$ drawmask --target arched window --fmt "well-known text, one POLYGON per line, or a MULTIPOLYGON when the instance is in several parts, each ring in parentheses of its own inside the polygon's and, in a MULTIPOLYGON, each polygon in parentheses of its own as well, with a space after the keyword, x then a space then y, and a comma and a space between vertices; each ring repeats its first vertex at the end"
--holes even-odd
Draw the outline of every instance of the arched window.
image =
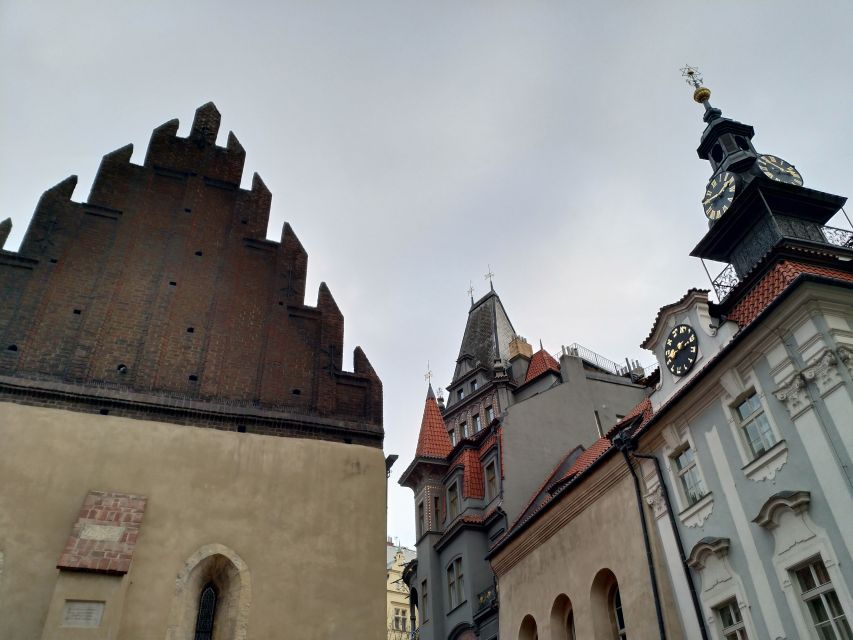
POLYGON ((212 640, 213 636, 214 622, 218 592, 215 586, 212 582, 208 582, 202 589, 199 599, 199 607, 196 624, 195 635, 195 640, 212 640))
POLYGON ((613 572, 608 569, 601 569, 593 581, 591 592, 591 601, 593 617, 594 634, 595 640, 627 640, 627 634, 622 600, 617 579, 613 572))
POLYGON ((622 604, 618 584, 614 582, 611 588, 609 599, 609 605, 611 617, 615 633, 615 637, 619 640, 626 640, 627 636, 624 619, 622 604))
POLYGON ((519 633, 518 640, 538 640, 538 632, 536 622, 532 616, 528 614, 523 619, 519 633))
POLYGON ((550 625, 551 631, 550 640, 576 640, 575 628, 572 603, 567 594, 560 594, 555 600, 552 606, 550 618, 550 625))

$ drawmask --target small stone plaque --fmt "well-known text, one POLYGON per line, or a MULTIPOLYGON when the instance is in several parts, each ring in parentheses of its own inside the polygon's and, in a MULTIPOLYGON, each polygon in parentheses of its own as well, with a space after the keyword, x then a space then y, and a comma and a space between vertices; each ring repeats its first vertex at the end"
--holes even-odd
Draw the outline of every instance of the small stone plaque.
POLYGON ((105 606, 105 602, 91 601, 74 601, 70 600, 65 603, 62 622, 62 627, 94 628, 99 627, 105 606))
POLYGON ((124 527, 118 526, 103 525, 87 523, 83 527, 79 535, 80 539, 85 539, 90 540, 118 542, 124 532, 124 527))

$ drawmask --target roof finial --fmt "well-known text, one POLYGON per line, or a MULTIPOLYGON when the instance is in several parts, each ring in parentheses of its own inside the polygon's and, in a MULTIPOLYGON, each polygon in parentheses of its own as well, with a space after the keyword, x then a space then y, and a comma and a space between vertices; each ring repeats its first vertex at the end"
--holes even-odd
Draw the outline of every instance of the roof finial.
POLYGON ((427 371, 424 375, 424 379, 429 382, 428 383, 431 387, 431 379, 433 376, 433 374, 430 368, 430 363, 428 359, 427 371))
POLYGON ((472 306, 474 303, 473 294, 474 290, 472 282, 469 279, 469 288, 467 289, 471 302, 472 306))
POLYGON ((491 291, 495 291, 494 290, 492 279, 495 275, 492 271, 490 265, 487 264, 488 269, 488 273, 486 274, 485 274, 484 278, 489 280, 490 284, 490 287, 491 291))
POLYGON ((540 344, 540 351, 544 350, 543 343, 541 339, 539 340, 540 344))
POLYGON ((711 95, 711 91, 702 85, 703 78, 697 67, 693 67, 689 65, 685 65, 680 71, 688 84, 694 87, 694 91, 693 98, 697 103, 704 104, 708 101, 711 95))

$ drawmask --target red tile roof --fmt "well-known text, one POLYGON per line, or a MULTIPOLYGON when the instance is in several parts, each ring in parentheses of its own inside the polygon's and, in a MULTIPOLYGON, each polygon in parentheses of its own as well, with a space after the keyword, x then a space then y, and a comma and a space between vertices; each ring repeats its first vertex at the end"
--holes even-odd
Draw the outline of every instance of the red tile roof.
POLYGON ((453 448, 445 423, 431 387, 430 388, 426 400, 416 451, 416 457, 446 458, 453 448))
POLYGON ((484 478, 483 469, 480 460, 478 451, 473 449, 465 449, 457 459, 464 465, 463 494, 464 497, 477 498, 483 498, 485 494, 484 489, 484 478))
POLYGON ((551 371, 555 373, 560 373, 560 366, 556 359, 548 353, 542 348, 531 357, 524 383, 532 381, 542 375, 547 371, 551 371))
POLYGON ((837 279, 848 282, 853 282, 853 274, 835 269, 785 260, 778 263, 766 274, 756 284, 733 308, 727 317, 738 324, 741 330, 750 323, 766 308, 801 274, 808 274, 837 279))

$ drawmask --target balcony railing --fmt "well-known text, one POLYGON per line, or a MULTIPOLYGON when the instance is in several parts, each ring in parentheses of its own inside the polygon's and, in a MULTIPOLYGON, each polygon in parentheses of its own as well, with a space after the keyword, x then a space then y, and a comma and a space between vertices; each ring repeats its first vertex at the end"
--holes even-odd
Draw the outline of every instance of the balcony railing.
POLYGON ((626 376, 628 373, 627 367, 602 356, 581 345, 574 343, 567 348, 570 355, 576 356, 598 368, 618 376, 626 376))
MULTIPOLYGON (((833 227, 807 224, 787 225, 783 236, 820 242, 813 234, 816 229, 826 244, 838 247, 853 249, 853 231, 833 227)), ((729 264, 711 281, 719 301, 723 301, 740 282, 740 278, 736 272, 733 265, 729 264)))
POLYGON ((477 612, 497 606, 497 593, 494 585, 481 592, 478 596, 477 612))

